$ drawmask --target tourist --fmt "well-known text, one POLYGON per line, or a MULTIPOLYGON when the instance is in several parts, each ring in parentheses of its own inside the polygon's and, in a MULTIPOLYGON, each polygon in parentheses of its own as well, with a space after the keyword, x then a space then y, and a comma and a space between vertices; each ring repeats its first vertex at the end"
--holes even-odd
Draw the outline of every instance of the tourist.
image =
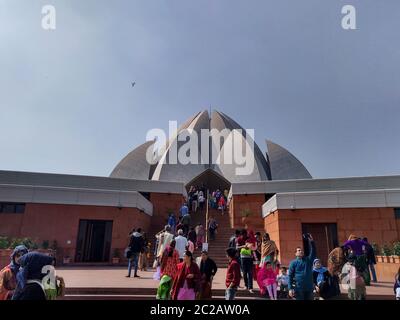
POLYGON ((398 270, 398 271, 395 277, 394 290, 395 295, 396 299, 396 300, 400 300, 400 266, 398 270))
POLYGON ((222 195, 220 190, 218 188, 215 193, 215 199, 217 206, 218 206, 220 199, 222 195))
POLYGON ((188 244, 187 245, 186 250, 192 253, 193 255, 195 248, 195 244, 190 240, 188 240, 188 244))
POLYGON ((279 287, 279 294, 280 298, 287 298, 289 289, 289 277, 287 273, 287 268, 285 267, 281 267, 280 272, 280 273, 277 278, 277 283, 279 287))
POLYGON ((189 230, 191 222, 191 216, 190 214, 186 214, 186 215, 182 217, 181 222, 183 224, 183 228, 184 236, 187 237, 188 235, 189 230))
POLYGON ((228 248, 226 251, 229 261, 226 276, 226 288, 225 299, 228 300, 234 300, 236 295, 237 289, 239 286, 241 277, 239 264, 236 259, 236 249, 232 248, 228 248))
POLYGON ((226 202, 223 196, 222 195, 219 199, 218 204, 218 209, 221 210, 221 215, 224 215, 224 211, 226 206, 226 202))
POLYGON ((175 214, 173 213, 169 213, 169 215, 168 219, 167 224, 171 226, 171 233, 174 234, 175 234, 176 230, 176 221, 175 214))
POLYGON ((176 241, 172 240, 169 246, 165 249, 161 259, 160 265, 161 279, 157 292, 156 298, 162 300, 166 300, 170 298, 170 293, 173 281, 177 273, 178 269, 177 267, 179 263, 179 252, 175 249, 176 245, 176 241))
POLYGON ((134 277, 139 277, 137 273, 139 265, 139 256, 143 249, 144 244, 144 240, 142 235, 141 232, 141 228, 138 228, 131 236, 129 245, 128 270, 128 275, 125 277, 131 277, 131 273, 132 265, 134 268, 134 277))
POLYGON ((228 200, 229 193, 228 189, 226 189, 224 190, 224 194, 225 202, 229 201, 228 200))
POLYGON ((277 300, 277 279, 279 268, 277 267, 273 267, 272 263, 268 261, 264 264, 264 265, 259 271, 257 281, 260 289, 261 295, 265 295, 267 291, 271 300, 277 300))
POLYGON ((257 240, 256 238, 253 230, 249 230, 247 234, 247 240, 246 238, 245 242, 249 248, 253 251, 257 250, 257 240))
POLYGON ((370 275, 368 263, 368 258, 366 252, 367 248, 369 244, 358 237, 354 235, 350 235, 349 240, 344 243, 344 247, 349 249, 354 257, 356 261, 354 262, 357 266, 358 271, 363 275, 365 285, 370 286, 370 275))
POLYGON ((174 236, 171 232, 171 227, 170 225, 166 225, 164 228, 164 231, 158 233, 157 238, 158 236, 159 241, 157 253, 157 258, 158 266, 161 259, 161 257, 164 252, 165 248, 169 246, 174 238, 174 236))
POLYGON ((169 246, 166 247, 163 254, 161 258, 160 264, 161 270, 161 275, 167 275, 171 277, 172 279, 175 277, 177 270, 177 266, 179 262, 179 253, 177 249, 176 251, 176 240, 172 240, 169 246))
POLYGON ((203 225, 199 223, 196 227, 195 231, 196 231, 197 242, 197 246, 198 248, 202 248, 202 246, 205 241, 205 231, 203 225))
POLYGON ((235 232, 235 234, 231 236, 231 238, 229 240, 228 248, 236 248, 237 246, 237 242, 240 235, 240 230, 236 229, 235 232))
POLYGON ((240 233, 240 235, 237 240, 237 249, 240 249, 244 247, 246 243, 247 237, 248 239, 247 231, 246 229, 242 229, 240 233))
POLYGON ((11 255, 11 260, 10 264, 3 268, 0 272, 0 300, 9 300, 11 299, 17 284, 17 280, 16 277, 18 272, 20 268, 20 264, 19 263, 22 256, 28 253, 28 249, 24 245, 16 246, 11 255))
POLYGON ((265 233, 262 240, 261 247, 261 258, 260 267, 262 267, 263 263, 267 261, 274 263, 278 260, 277 259, 279 252, 277 247, 274 241, 271 240, 269 234, 265 233))
POLYGON ((189 232, 188 235, 188 240, 189 240, 194 243, 197 248, 197 234, 194 227, 191 227, 189 232))
POLYGON ((327 269, 328 268, 323 267, 320 259, 314 259, 313 266, 313 280, 316 292, 318 293, 322 299, 327 288, 329 273, 327 269))
POLYGON ((187 251, 184 255, 184 261, 178 264, 178 270, 173 283, 171 294, 172 300, 195 300, 196 292, 198 292, 200 284, 200 271, 198 266, 193 260, 193 256, 191 252, 187 251))
POLYGON ((215 235, 217 231, 218 227, 218 225, 215 219, 215 218, 212 217, 209 219, 208 228, 210 236, 210 240, 215 240, 215 235))
POLYGON ((365 246, 368 244, 362 240, 358 237, 352 234, 351 234, 348 239, 344 244, 345 247, 347 247, 352 250, 353 253, 356 257, 364 255, 365 250, 365 246))
POLYGON ((370 272, 370 278, 372 274, 372 280, 375 284, 377 282, 377 278, 375 269, 376 259, 374 250, 371 244, 369 244, 368 239, 364 237, 364 238, 361 240, 365 242, 365 247, 364 251, 367 258, 368 268, 369 268, 368 272, 370 272))
POLYGON ((47 295, 42 281, 47 273, 43 273, 43 267, 48 266, 52 266, 54 263, 54 257, 49 256, 41 253, 35 252, 29 252, 21 257, 19 261, 20 269, 17 275, 17 287, 12 298, 14 300, 48 300, 47 295))
POLYGON ((313 300, 313 291, 314 287, 313 280, 313 262, 316 256, 315 244, 311 235, 305 233, 304 238, 308 241, 309 249, 309 256, 304 257, 304 250, 300 247, 296 247, 296 259, 291 261, 289 267, 289 296, 293 298, 294 297, 298 300, 313 300))
POLYGON ((336 277, 330 274, 327 268, 323 267, 320 259, 315 259, 313 265, 313 279, 316 293, 317 293, 320 299, 328 299, 332 297, 336 296, 340 294, 339 282, 338 282, 336 277))
POLYGON ((253 293, 253 256, 251 248, 251 244, 247 243, 246 244, 246 245, 240 249, 240 258, 242 266, 243 275, 246 289, 251 293, 253 293))
POLYGON ((184 261, 183 260, 184 254, 188 245, 188 241, 186 237, 184 237, 183 233, 183 229, 178 231, 178 235, 175 239, 176 243, 176 250, 178 251, 179 255, 180 262, 184 261))
POLYGON ((205 199, 204 193, 201 189, 198 193, 198 201, 201 214, 202 213, 204 209, 205 199))
POLYGON ((151 244, 150 244, 145 233, 143 233, 143 246, 139 256, 139 267, 140 271, 147 271, 148 265, 148 258, 150 251, 151 244))
POLYGON ((189 213, 189 209, 186 203, 183 203, 183 204, 179 211, 180 213, 180 218, 181 218, 188 214, 189 213))
POLYGON ((236 247, 238 254, 238 260, 242 273, 243 271, 243 266, 240 253, 241 249, 246 247, 246 241, 248 237, 247 235, 247 231, 246 229, 242 229, 238 238, 237 237, 236 247))
POLYGON ((347 261, 342 269, 341 276, 342 280, 342 284, 347 284, 348 288, 348 298, 351 300, 366 300, 366 288, 365 281, 362 275, 363 271, 359 267, 357 264, 358 259, 356 255, 352 253, 348 256, 347 261))
POLYGON ((182 230, 183 232, 183 225, 181 221, 182 220, 179 220, 177 225, 176 228, 175 235, 177 235, 179 230, 182 230))
POLYGON ((216 209, 217 207, 216 197, 215 196, 216 192, 214 191, 211 195, 210 197, 209 204, 211 208, 216 209))
POLYGON ((195 187, 191 195, 191 207, 192 213, 196 213, 197 212, 198 204, 198 192, 195 187))
POLYGON ((212 284, 213 278, 215 275, 218 269, 216 263, 210 257, 209 259, 208 252, 206 251, 202 251, 201 256, 200 270, 201 278, 201 284, 198 298, 201 300, 211 299, 212 297, 212 284))
POLYGON ((260 268, 261 256, 261 249, 262 241, 261 234, 260 232, 256 232, 255 235, 255 250, 253 250, 253 258, 254 256, 253 265, 253 279, 257 281, 257 275, 260 268))

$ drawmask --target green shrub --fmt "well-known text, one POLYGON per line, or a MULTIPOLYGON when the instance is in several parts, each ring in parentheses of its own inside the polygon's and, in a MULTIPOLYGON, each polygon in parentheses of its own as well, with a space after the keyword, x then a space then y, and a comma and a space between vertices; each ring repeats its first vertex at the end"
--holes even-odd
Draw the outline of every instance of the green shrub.
POLYGON ((385 244, 385 246, 384 244, 382 248, 381 252, 382 250, 382 255, 385 256, 389 256, 393 255, 393 247, 392 249, 389 245, 385 244))
POLYGON ((42 249, 47 250, 49 247, 49 241, 48 240, 44 240, 42 243, 41 247, 42 249))
POLYGON ((119 258, 120 257, 120 253, 119 249, 115 248, 117 249, 114 249, 113 254, 113 258, 119 258))
POLYGON ((35 250, 39 248, 39 247, 32 239, 28 238, 12 238, 9 245, 10 248, 14 248, 19 245, 24 245, 30 250, 35 250))
POLYGON ((393 245, 393 255, 400 256, 400 242, 395 242, 393 245))
POLYGON ((0 249, 8 249, 10 245, 10 242, 8 238, 6 237, 0 237, 0 249))

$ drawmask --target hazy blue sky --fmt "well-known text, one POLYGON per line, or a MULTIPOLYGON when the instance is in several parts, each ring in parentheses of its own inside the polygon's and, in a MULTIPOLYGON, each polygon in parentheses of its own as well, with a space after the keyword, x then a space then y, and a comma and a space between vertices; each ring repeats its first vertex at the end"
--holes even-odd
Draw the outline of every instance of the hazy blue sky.
POLYGON ((168 129, 168 120, 176 120, 181 123, 195 113, 210 106, 226 113, 246 128, 254 128, 257 142, 262 150, 266 149, 264 139, 268 138, 287 148, 302 161, 314 177, 331 177, 400 174, 400 0, 394 0, 291 0, 125 0, 114 1, 88 0, 0 0, 0 169, 107 176, 123 156, 136 146, 144 142, 148 130, 156 127, 168 129), (341 7, 350 3, 357 8, 357 30, 347 32, 341 28, 341 7), (57 30, 48 32, 41 28, 41 7, 46 4, 55 5, 57 12, 57 30), (137 81, 133 89, 131 81, 137 81))

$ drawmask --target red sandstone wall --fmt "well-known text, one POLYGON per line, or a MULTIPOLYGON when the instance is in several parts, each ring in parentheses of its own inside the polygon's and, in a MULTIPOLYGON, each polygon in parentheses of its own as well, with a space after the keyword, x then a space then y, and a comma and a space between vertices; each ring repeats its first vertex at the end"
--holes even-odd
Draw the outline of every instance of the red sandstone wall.
POLYGON ((262 231, 264 228, 264 222, 262 216, 262 206, 265 202, 265 198, 264 194, 257 194, 253 195, 234 195, 230 202, 230 210, 231 226, 234 228, 244 228, 245 224, 242 220, 242 212, 247 209, 251 211, 253 215, 247 218, 246 222, 248 229, 251 229, 255 231, 262 231))
POLYGON ((271 240, 274 240, 279 250, 281 250, 280 234, 279 232, 280 224, 279 217, 277 212, 276 212, 267 216, 264 220, 264 224, 265 232, 267 232, 270 236, 271 240))
POLYGON ((151 232, 149 233, 154 233, 160 231, 165 225, 167 221, 169 211, 172 209, 176 216, 180 215, 179 214, 179 210, 182 205, 184 201, 183 196, 178 194, 156 193, 150 193, 150 200, 153 205, 153 216, 151 220, 151 228, 150 226, 151 232))
MULTIPOLYGON (((376 243, 379 245, 399 240, 400 236, 399 222, 395 220, 394 213, 392 208, 341 208, 339 209, 309 209, 287 210, 280 210, 274 213, 278 218, 279 234, 275 237, 271 236, 272 240, 277 240, 281 252, 280 257, 282 264, 288 264, 294 255, 294 251, 297 246, 302 246, 301 223, 337 223, 338 235, 339 244, 345 242, 350 234, 354 234, 367 237, 370 243, 376 243)), ((275 232, 276 226, 271 222, 273 219, 270 214, 265 220, 265 229, 271 228, 275 232)))
POLYGON ((117 248, 123 250, 127 245, 129 233, 133 227, 141 227, 145 230, 149 229, 151 217, 135 208, 124 208, 120 209, 113 207, 90 206, 68 205, 36 204, 26 204, 25 214, 0 215, 0 235, 15 237, 29 237, 35 239, 40 244, 45 240, 49 240, 50 244, 56 239, 59 247, 59 253, 65 250, 69 250, 71 257, 74 257, 80 219, 103 220, 113 220, 112 245, 112 249, 117 248), (71 244, 66 244, 69 239, 71 244))

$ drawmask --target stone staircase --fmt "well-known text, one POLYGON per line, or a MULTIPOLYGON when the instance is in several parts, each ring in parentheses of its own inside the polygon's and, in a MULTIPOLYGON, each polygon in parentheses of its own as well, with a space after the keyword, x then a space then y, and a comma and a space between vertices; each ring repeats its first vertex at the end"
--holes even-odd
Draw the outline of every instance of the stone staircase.
MULTIPOLYGON (((218 267, 226 267, 228 262, 225 251, 228 246, 230 238, 235 231, 230 226, 229 212, 226 210, 223 216, 219 210, 209 208, 209 217, 214 217, 218 224, 218 228, 215 240, 209 240, 209 257, 213 259, 217 264, 218 267)), ((151 243, 151 256, 149 262, 149 266, 151 266, 154 260, 154 254, 155 234, 161 230, 165 224, 161 225, 159 222, 158 224, 153 224, 147 232, 147 236, 151 243)), ((198 211, 195 213, 191 213, 191 226, 194 227, 200 222, 206 228, 206 211, 204 208, 202 212, 198 211)), ((194 253, 195 258, 201 255, 201 248, 197 248, 194 253)))
MULTIPOLYGON (((209 257, 215 261, 218 267, 222 267, 226 268, 228 261, 225 250, 227 249, 229 242, 230 238, 234 232, 230 226, 229 212, 225 211, 223 216, 219 210, 209 208, 209 217, 213 217, 217 220, 218 228, 217 233, 214 241, 209 238, 208 243, 208 247, 209 257)), ((198 213, 194 214, 192 220, 194 224, 201 223, 205 226, 205 217, 206 213, 205 212, 202 214, 198 213)), ((196 258, 201 252, 201 247, 195 251, 196 258)))

